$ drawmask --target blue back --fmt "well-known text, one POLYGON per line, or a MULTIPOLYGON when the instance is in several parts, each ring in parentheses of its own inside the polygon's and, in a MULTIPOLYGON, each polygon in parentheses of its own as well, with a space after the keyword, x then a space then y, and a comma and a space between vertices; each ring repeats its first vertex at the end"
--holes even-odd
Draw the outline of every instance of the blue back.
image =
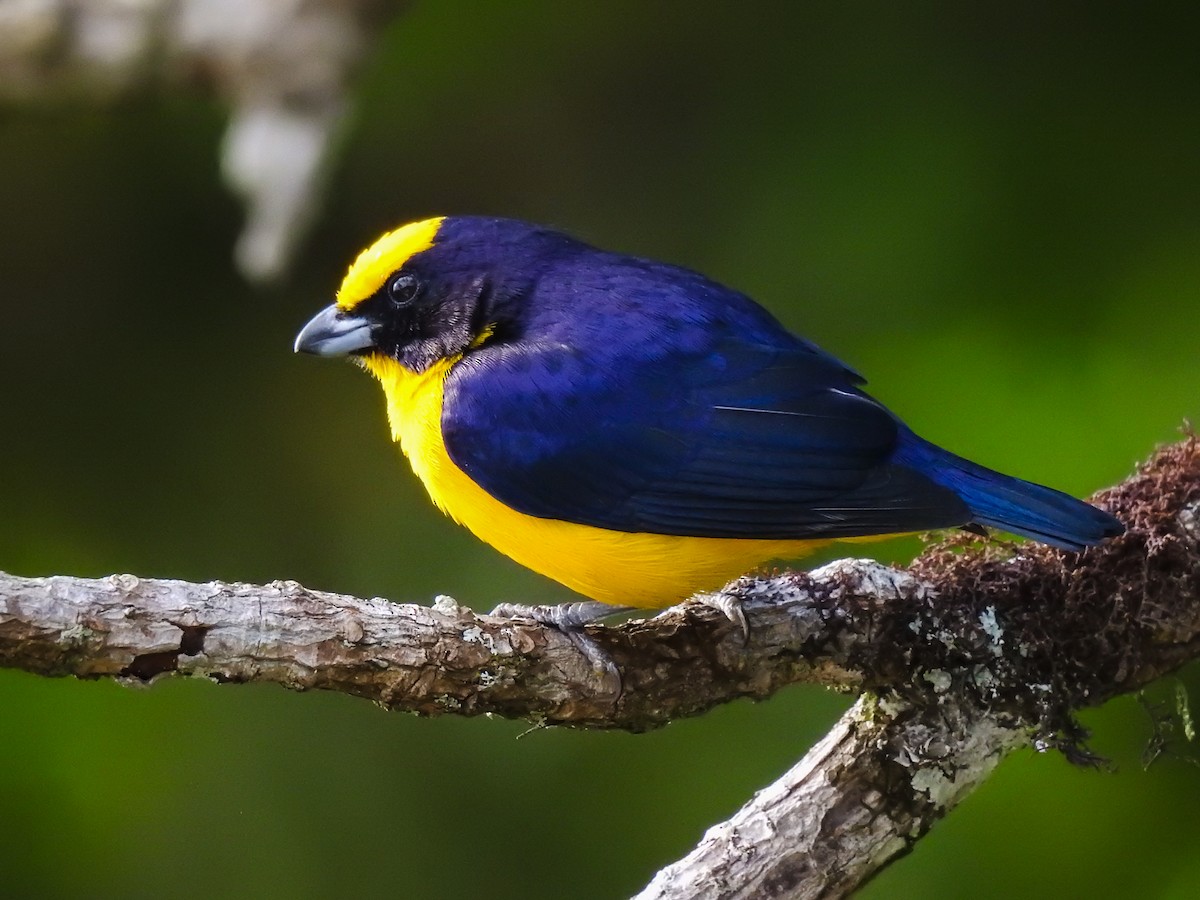
POLYGON ((900 533, 982 522, 1075 549, 1120 529, 1111 517, 1056 491, 1019 481, 967 462, 916 437, 891 413, 861 390, 861 376, 813 344, 791 334, 753 300, 688 269, 598 250, 552 230, 507 220, 448 219, 426 261, 439 278, 488 273, 493 337, 454 366, 446 383, 442 427, 450 457, 489 493, 522 513, 624 531, 730 538, 804 539, 900 533))

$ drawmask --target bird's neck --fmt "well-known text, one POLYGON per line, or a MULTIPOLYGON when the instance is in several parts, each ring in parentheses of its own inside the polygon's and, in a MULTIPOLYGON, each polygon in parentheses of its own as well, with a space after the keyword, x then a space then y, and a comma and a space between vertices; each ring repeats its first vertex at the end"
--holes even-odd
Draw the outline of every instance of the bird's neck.
POLYGON ((428 438, 423 434, 430 428, 438 429, 440 439, 440 425, 443 383, 450 368, 460 357, 442 359, 420 372, 415 372, 390 357, 377 355, 363 358, 361 365, 380 382, 386 398, 388 418, 393 440, 399 443, 407 456, 416 464, 416 459, 428 438))

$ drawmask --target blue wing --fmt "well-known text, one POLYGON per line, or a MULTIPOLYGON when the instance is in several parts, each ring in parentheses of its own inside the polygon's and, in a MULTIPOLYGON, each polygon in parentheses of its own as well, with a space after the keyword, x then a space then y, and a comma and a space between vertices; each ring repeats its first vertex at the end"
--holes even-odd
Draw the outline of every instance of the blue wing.
MULTIPOLYGON (((858 377, 833 358, 780 330, 766 342, 743 339, 744 328, 716 328, 709 322, 695 328, 676 322, 674 332, 643 337, 611 334, 608 339, 497 342, 469 355, 452 370, 446 384, 442 423, 447 450, 453 461, 492 496, 526 514, 621 531, 729 538, 806 539, 910 532, 966 523, 972 515, 958 495, 912 467, 891 462, 903 427, 888 411, 857 389, 858 377)), ((570 319, 577 328, 587 319, 576 314, 570 319)))

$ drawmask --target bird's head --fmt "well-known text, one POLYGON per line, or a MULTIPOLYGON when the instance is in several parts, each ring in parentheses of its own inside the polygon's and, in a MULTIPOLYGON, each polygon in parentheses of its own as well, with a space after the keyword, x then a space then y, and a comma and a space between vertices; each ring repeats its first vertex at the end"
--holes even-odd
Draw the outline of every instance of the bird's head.
POLYGON ((340 285, 335 303, 320 312, 306 324, 295 340, 295 351, 327 356, 351 355, 375 373, 397 362, 411 372, 422 372, 441 360, 456 358, 520 326, 521 300, 548 260, 574 242, 557 232, 511 220, 470 217, 438 217, 411 223, 385 234, 357 257, 340 285))

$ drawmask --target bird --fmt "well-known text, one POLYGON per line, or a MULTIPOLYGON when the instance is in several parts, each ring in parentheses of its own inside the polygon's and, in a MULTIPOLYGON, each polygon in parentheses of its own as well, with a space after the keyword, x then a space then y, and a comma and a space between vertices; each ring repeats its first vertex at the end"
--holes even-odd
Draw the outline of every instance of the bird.
POLYGON ((556 229, 511 219, 458 215, 422 219, 385 233, 353 259, 333 302, 305 324, 295 340, 296 352, 351 358, 381 383, 392 435, 437 508, 505 555, 589 599, 536 617, 572 628, 616 609, 663 607, 710 591, 770 561, 802 559, 835 541, 861 541, 946 528, 998 529, 1074 552, 1124 532, 1116 517, 1062 492, 985 468, 923 439, 864 390, 865 378, 814 343, 793 334, 752 298, 688 268, 600 249, 556 229))

